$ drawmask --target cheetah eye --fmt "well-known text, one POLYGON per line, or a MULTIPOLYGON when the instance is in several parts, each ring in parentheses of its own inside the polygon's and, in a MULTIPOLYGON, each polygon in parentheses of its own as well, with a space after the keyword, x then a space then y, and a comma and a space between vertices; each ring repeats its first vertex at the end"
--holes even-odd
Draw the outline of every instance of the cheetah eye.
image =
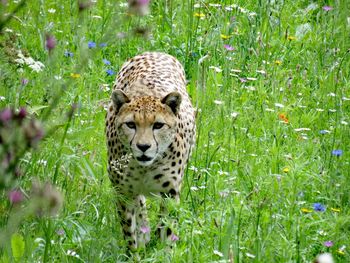
POLYGON ((164 125, 164 123, 156 122, 153 124, 153 129, 161 129, 164 125))
POLYGON ((132 121, 128 122, 125 123, 128 128, 132 129, 136 129, 136 125, 135 122, 130 122, 132 121))

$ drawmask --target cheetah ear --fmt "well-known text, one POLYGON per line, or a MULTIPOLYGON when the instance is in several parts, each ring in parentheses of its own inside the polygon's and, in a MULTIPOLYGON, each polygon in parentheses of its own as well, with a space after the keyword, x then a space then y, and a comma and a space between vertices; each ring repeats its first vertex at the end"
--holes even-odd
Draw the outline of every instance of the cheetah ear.
POLYGON ((126 103, 130 102, 130 100, 125 93, 121 90, 117 90, 119 89, 112 91, 112 99, 114 107, 116 111, 116 113, 118 113, 121 107, 126 103))
POLYGON ((172 92, 167 95, 160 101, 164 104, 165 104, 170 107, 173 112, 176 115, 178 113, 182 99, 180 93, 176 92, 172 92))

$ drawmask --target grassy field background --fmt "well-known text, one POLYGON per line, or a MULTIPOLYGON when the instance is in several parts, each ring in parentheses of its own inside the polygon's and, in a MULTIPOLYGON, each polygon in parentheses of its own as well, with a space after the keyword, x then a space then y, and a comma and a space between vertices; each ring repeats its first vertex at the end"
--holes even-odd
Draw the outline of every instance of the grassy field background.
MULTIPOLYGON (((336 262, 350 262, 350 129, 350 1, 193 1, 151 1, 151 14, 141 17, 129 14, 125 1, 102 0, 79 10, 77 1, 28 1, 4 27, 0 36, 0 107, 24 107, 44 124, 46 137, 35 150, 28 151, 19 161, 23 175, 0 193, 0 225, 3 233, 0 254, 0 262, 119 262, 128 261, 114 204, 114 195, 106 172, 106 150, 104 130, 105 105, 109 98, 116 73, 126 59, 145 51, 161 51, 174 55, 184 65, 188 81, 188 91, 197 110, 197 145, 189 164, 182 190, 180 207, 175 208, 180 218, 176 233, 179 237, 171 249, 158 241, 153 234, 151 243, 139 253, 141 262, 310 262, 320 253, 331 252, 336 262), (33 180, 53 183, 64 196, 63 206, 56 217, 21 216, 17 228, 9 228, 17 215, 28 206, 33 180), (44 63, 42 70, 18 61, 20 51, 24 57, 44 63), (25 198, 15 206, 8 197, 13 188, 20 190, 25 198), (44 42, 51 37, 55 38, 54 48, 49 51, 44 42), (74 115, 69 115, 73 104, 74 115)), ((158 201, 148 200, 153 230, 157 223, 158 201)), ((1 16, 11 12, 20 1, 0 1, 1 16)))

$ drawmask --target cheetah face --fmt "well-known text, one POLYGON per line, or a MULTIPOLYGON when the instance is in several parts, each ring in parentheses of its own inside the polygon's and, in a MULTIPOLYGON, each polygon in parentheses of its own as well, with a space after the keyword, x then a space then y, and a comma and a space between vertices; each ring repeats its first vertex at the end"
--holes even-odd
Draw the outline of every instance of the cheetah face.
POLYGON ((124 147, 130 150, 135 160, 142 166, 150 166, 157 158, 163 154, 173 141, 176 134, 177 115, 181 101, 181 95, 176 92, 170 93, 162 99, 149 96, 135 98, 131 100, 120 90, 115 90, 112 94, 112 99, 116 113, 116 125, 118 137, 124 147))

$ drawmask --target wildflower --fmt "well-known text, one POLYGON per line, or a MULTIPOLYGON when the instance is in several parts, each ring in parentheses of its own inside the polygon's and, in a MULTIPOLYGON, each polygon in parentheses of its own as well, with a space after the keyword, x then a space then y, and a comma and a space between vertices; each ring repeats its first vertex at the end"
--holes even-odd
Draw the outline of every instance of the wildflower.
POLYGON ((247 79, 245 78, 239 78, 240 82, 243 83, 247 82, 247 79))
POLYGON ((288 39, 290 41, 292 41, 298 39, 294 36, 288 36, 287 40, 288 39))
POLYGON ((282 108, 284 108, 284 105, 279 103, 275 103, 275 107, 282 108))
POLYGON ((282 64, 282 61, 280 60, 275 60, 274 63, 279 66, 280 65, 282 64))
POLYGON ((233 112, 229 115, 233 118, 238 118, 236 117, 240 114, 237 112, 233 112))
POLYGON ((230 38, 230 36, 229 35, 221 34, 220 37, 224 40, 226 40, 230 38))
POLYGON ((224 253, 222 253, 219 251, 218 250, 214 250, 213 253, 218 256, 221 257, 225 256, 222 254, 224 253))
POLYGON ((339 149, 334 150, 332 151, 332 155, 339 157, 343 154, 343 151, 339 149))
POLYGON ((50 8, 49 10, 48 8, 48 13, 54 14, 56 11, 56 9, 50 8))
POLYGON ((338 254, 341 255, 345 255, 345 250, 346 246, 344 245, 340 247, 337 251, 338 254))
POLYGON ((329 6, 323 6, 323 8, 322 9, 327 12, 333 10, 333 7, 329 6))
POLYGON ((333 242, 331 241, 326 241, 322 244, 326 247, 332 247, 333 246, 333 242))
POLYGON ((332 255, 329 253, 321 253, 323 254, 319 254, 313 262, 318 263, 334 263, 334 261, 332 255))
POLYGON ((103 43, 105 42, 101 43, 98 45, 101 47, 106 47, 107 45, 107 43, 103 43))
POLYGON ((17 115, 17 118, 21 120, 25 118, 27 114, 27 112, 25 108, 23 107, 21 107, 17 115))
POLYGON ((280 120, 281 119, 284 123, 288 124, 289 122, 289 121, 285 114, 284 113, 280 113, 278 116, 280 120))
POLYGON ((73 53, 69 51, 65 51, 64 54, 65 57, 72 57, 75 55, 73 53))
POLYGON ((79 78, 81 75, 78 73, 72 73, 69 75, 73 78, 79 78))
POLYGON ((225 43, 224 47, 226 50, 231 51, 235 50, 235 48, 230 45, 226 44, 225 43))
POLYGON ((0 112, 0 121, 4 123, 5 123, 11 120, 11 119, 13 115, 12 110, 10 108, 6 108, 0 112))
POLYGON ((194 13, 194 16, 200 18, 205 18, 205 14, 201 13, 194 13))
POLYGON ((325 206, 320 203, 314 203, 313 206, 314 210, 318 212, 324 212, 326 210, 325 206))
POLYGON ((299 132, 305 131, 309 131, 312 129, 308 128, 295 128, 294 131, 299 132))
POLYGON ((102 60, 105 65, 111 65, 111 62, 109 60, 105 59, 102 60))
POLYGON ((301 212, 306 213, 310 213, 313 211, 307 208, 301 208, 301 212))
POLYGON ((142 226, 140 229, 140 230, 143 234, 150 233, 150 228, 147 226, 142 226))
POLYGON ((323 135, 326 134, 330 133, 330 131, 326 130, 320 130, 319 133, 323 135))
POLYGON ((224 102, 219 100, 214 100, 214 104, 219 105, 225 104, 224 103, 224 102))
POLYGON ((26 86, 28 84, 29 80, 25 78, 21 79, 21 84, 22 86, 26 86))
POLYGON ((331 211, 338 213, 342 210, 338 208, 331 208, 331 211))
POLYGON ((107 69, 109 70, 106 70, 107 75, 110 76, 114 75, 115 73, 116 72, 111 69, 107 69))
POLYGON ((32 119, 27 126, 24 127, 24 131, 26 139, 27 139, 29 144, 33 147, 35 147, 38 143, 44 136, 44 131, 42 127, 40 122, 34 119, 32 119))
POLYGON ((96 47, 96 43, 92 41, 89 41, 88 44, 88 48, 91 49, 96 47))
POLYGON ((174 242, 175 242, 179 240, 179 237, 173 233, 172 233, 170 237, 170 240, 174 242))
POLYGON ((285 167, 282 171, 285 173, 287 173, 291 170, 290 169, 289 167, 285 167))
POLYGON ((35 203, 37 206, 36 213, 37 211, 38 215, 42 215, 45 213, 50 214, 48 215, 53 215, 57 214, 58 210, 61 208, 63 200, 61 193, 52 185, 50 183, 40 184, 38 182, 34 182, 32 188, 32 198, 36 201, 35 203))
POLYGON ((14 204, 20 203, 23 199, 23 195, 21 191, 17 190, 12 190, 14 191, 9 192, 8 196, 11 203, 14 204))
POLYGON ((46 48, 50 51, 54 49, 56 45, 56 40, 54 36, 50 35, 46 35, 46 48))
POLYGON ((56 232, 57 235, 62 236, 66 233, 65 232, 64 229, 60 228, 62 229, 58 229, 56 232))

